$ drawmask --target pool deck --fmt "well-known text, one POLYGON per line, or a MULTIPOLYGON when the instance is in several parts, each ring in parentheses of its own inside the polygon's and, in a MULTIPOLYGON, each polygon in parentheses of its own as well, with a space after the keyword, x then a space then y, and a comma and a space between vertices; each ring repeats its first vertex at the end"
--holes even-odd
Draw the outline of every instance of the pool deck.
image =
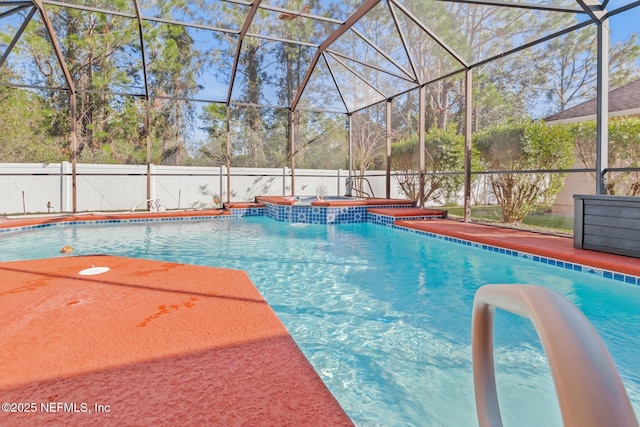
POLYGON ((210 210, 176 211, 155 212, 137 211, 111 213, 113 212, 92 212, 72 214, 47 214, 26 216, 0 217, 0 228, 13 228, 54 223, 85 221, 99 221, 121 219, 139 219, 162 218, 201 217, 227 216, 230 215, 230 211, 219 209, 210 209, 210 210))
POLYGON ((60 258, 0 263, 0 317, 3 323, 0 333, 0 402, 16 402, 15 413, 0 412, 0 426, 81 425, 353 425, 297 346, 283 325, 244 272, 240 271, 109 256, 70 256, 60 258), (92 265, 110 267, 109 271, 99 275, 82 276, 78 273, 92 265))
MULTIPOLYGON (((0 413, 0 425, 185 425, 352 425, 349 419, 245 273, 240 271, 110 256, 92 255, 0 263, 0 318, 4 319, 0 334, 0 401, 35 404, 35 413, 0 413), (94 265, 110 267, 108 272, 94 276, 80 276, 79 271, 94 265)), ((571 238, 451 220, 409 220, 399 215, 395 225, 614 271, 640 276, 640 259, 575 249, 571 238)), ((93 218, 105 219, 102 214, 0 220, 0 229, 54 221, 74 221, 93 218)), ((185 214, 179 213, 139 213, 109 214, 111 219, 185 214)), ((198 211, 190 215, 207 216, 228 215, 220 211, 198 211)))

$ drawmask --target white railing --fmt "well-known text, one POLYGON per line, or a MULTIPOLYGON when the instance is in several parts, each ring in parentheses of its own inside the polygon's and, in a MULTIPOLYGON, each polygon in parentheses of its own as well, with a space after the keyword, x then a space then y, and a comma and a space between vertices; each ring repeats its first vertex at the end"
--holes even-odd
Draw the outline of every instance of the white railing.
POLYGON ((539 336, 550 366, 565 427, 599 427, 603 426, 638 427, 638 423, 624 387, 607 349, 595 329, 581 311, 563 296, 547 288, 530 285, 484 285, 476 292, 473 308, 472 335, 473 372, 477 411, 480 427, 490 427, 503 426, 496 391, 493 352, 493 321, 495 309, 499 308, 530 319, 539 336))

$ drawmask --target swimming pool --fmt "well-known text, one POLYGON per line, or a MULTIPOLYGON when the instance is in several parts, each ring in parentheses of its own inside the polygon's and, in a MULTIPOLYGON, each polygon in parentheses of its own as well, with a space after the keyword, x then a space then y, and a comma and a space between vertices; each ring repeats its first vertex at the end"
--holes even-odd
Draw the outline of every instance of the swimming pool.
MULTIPOLYGON (((604 339, 617 365, 635 409, 640 415, 640 374, 637 367, 640 350, 640 287, 432 238, 366 223, 326 225, 282 223, 261 216, 245 219, 92 226, 63 226, 23 233, 9 233, 0 238, 0 261, 59 256, 61 246, 74 245, 76 254, 104 253, 246 270, 342 406, 357 425, 405 425, 462 426, 477 425, 472 383, 470 337, 471 307, 475 290, 484 283, 535 283, 550 286, 569 298, 584 311, 604 339)), ((535 333, 527 320, 499 311, 496 320, 496 368, 499 394, 505 425, 562 425, 547 363, 535 333)))

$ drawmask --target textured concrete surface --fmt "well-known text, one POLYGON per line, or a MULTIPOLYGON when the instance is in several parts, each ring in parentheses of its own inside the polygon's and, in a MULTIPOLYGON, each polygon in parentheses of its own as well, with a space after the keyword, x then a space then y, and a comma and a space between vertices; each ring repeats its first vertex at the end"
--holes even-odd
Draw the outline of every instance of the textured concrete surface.
POLYGON ((351 425, 350 421, 298 348, 284 327, 244 272, 107 256, 67 257, 53 259, 0 263, 0 318, 4 319, 0 333, 0 401, 14 404, 0 412, 0 426, 71 425, 351 425), (110 271, 96 276, 80 276, 78 272, 93 265, 110 267, 110 271))
POLYGON ((219 209, 210 209, 206 210, 152 212, 140 211, 131 212, 93 213, 61 214, 52 214, 32 215, 9 217, 0 217, 0 228, 15 228, 20 227, 46 224, 82 221, 101 221, 115 219, 142 219, 165 218, 192 217, 204 217, 225 216, 230 215, 230 212, 219 209))

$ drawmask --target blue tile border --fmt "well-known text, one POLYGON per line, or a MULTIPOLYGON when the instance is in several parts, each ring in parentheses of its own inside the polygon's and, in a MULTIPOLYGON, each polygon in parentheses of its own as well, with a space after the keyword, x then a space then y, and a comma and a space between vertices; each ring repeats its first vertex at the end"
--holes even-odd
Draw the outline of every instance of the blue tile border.
POLYGON ((411 216, 397 217, 375 213, 367 212, 367 221, 372 223, 389 227, 393 226, 396 220, 422 220, 437 219, 441 219, 444 217, 441 215, 421 215, 411 216))
POLYGON ((390 208, 407 207, 404 205, 385 205, 351 206, 339 206, 279 205, 266 202, 266 216, 281 222, 320 224, 331 224, 350 223, 369 222, 368 208, 390 208))
POLYGON ((230 219, 232 215, 204 215, 200 216, 190 216, 168 217, 133 218, 129 219, 125 218, 97 220, 89 220, 59 221, 41 224, 25 226, 15 227, 0 228, 0 233, 9 233, 34 230, 52 227, 63 227, 81 225, 116 224, 150 223, 161 222, 192 221, 226 219, 230 219))
POLYGON ((393 224, 390 228, 409 232, 455 243, 516 257, 530 260, 552 266, 590 274, 628 284, 640 286, 640 277, 601 269, 576 263, 554 259, 520 251, 503 248, 438 234, 410 228, 393 224))
POLYGON ((231 214, 231 218, 238 218, 258 216, 262 216, 266 215, 266 208, 259 207, 261 208, 230 208, 231 214))

